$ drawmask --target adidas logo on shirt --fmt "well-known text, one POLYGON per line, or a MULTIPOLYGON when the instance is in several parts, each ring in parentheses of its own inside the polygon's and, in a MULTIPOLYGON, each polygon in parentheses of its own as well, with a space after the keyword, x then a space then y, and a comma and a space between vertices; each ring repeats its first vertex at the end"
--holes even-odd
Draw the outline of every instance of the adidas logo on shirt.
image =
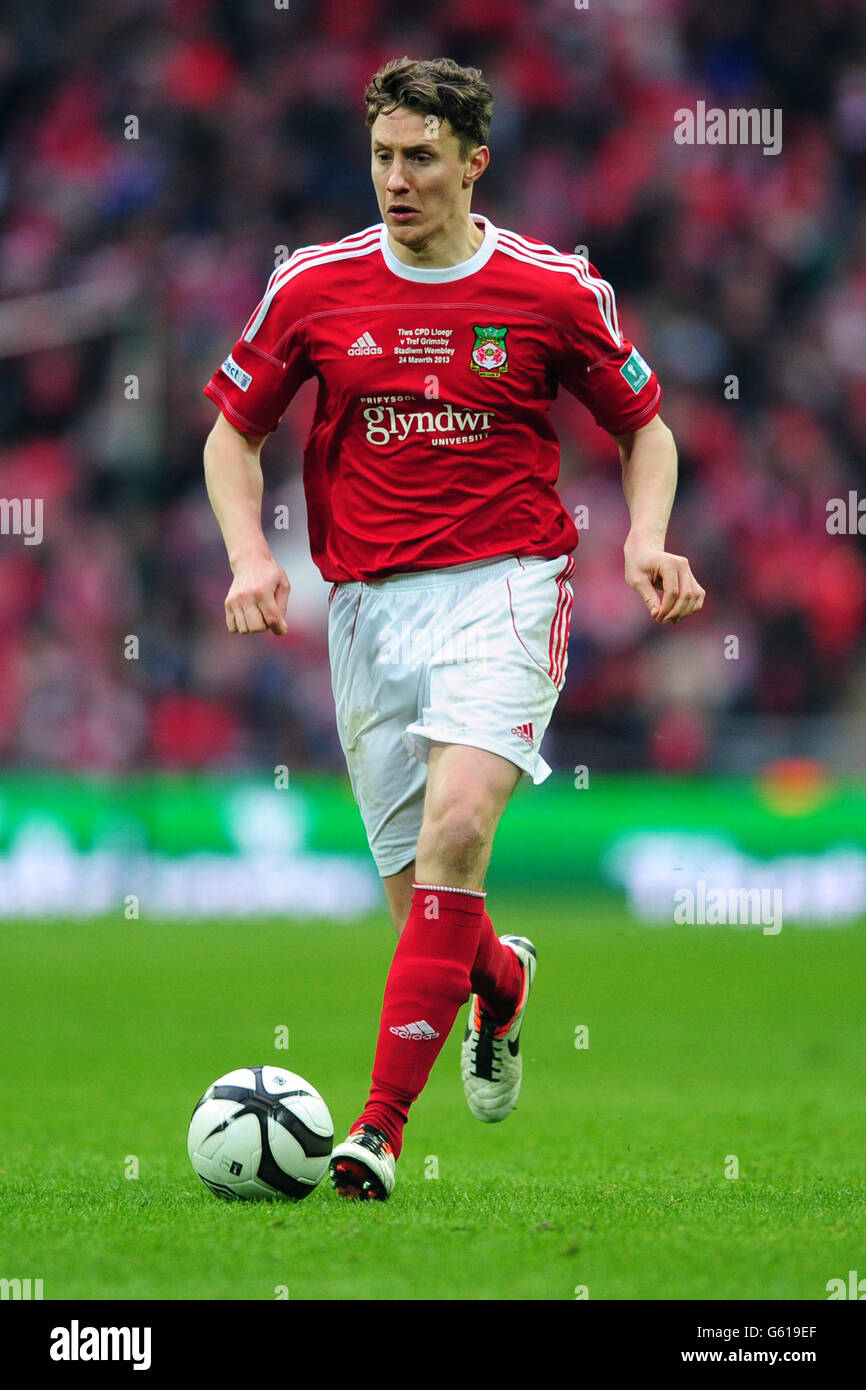
POLYGON ((533 727, 531 722, 523 725, 514 727, 509 731, 525 741, 532 747, 534 742, 533 733, 533 727))
POLYGON ((347 350, 347 355, 382 355, 383 349, 377 345, 371 334, 365 330, 347 350))
POLYGON ((432 1040, 437 1038, 441 1035, 425 1021, 421 1020, 410 1024, 397 1027, 391 1026, 389 1031, 398 1037, 415 1040, 432 1040))

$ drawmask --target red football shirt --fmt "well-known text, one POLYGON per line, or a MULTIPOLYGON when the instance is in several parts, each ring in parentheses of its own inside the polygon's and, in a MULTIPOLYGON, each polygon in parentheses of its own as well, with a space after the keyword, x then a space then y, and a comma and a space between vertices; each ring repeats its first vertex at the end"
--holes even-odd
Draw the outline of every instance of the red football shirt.
POLYGON ((578 533, 556 490, 560 464, 559 442, 548 413, 560 384, 580 399, 603 428, 619 435, 646 424, 660 409, 661 389, 654 373, 620 330, 613 290, 589 262, 473 216, 486 235, 475 255, 457 266, 431 269, 411 268, 394 257, 382 222, 334 243, 301 248, 272 274, 263 297, 234 348, 203 390, 238 430, 260 436, 273 432, 301 383, 315 375, 319 384, 315 415, 304 453, 304 482, 312 557, 327 581, 372 580, 391 574, 461 564, 511 553, 552 557, 574 550, 578 533))

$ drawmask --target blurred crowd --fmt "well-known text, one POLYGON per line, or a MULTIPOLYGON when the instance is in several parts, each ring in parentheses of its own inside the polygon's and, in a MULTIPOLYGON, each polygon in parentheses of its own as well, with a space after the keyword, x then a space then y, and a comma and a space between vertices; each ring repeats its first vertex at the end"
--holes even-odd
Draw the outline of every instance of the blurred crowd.
POLYGON ((562 445, 561 495, 568 509, 584 507, 567 680, 544 751, 549 762, 680 769, 718 766, 720 723, 733 715, 818 716, 866 707, 866 539, 827 531, 827 500, 866 492, 866 28, 860 0, 588 0, 448 0, 413 10, 396 0, 81 0, 72 6, 29 0, 0 19, 0 498, 43 498, 44 540, 0 535, 0 761, 7 765, 116 770, 150 767, 342 768, 331 703, 325 626, 327 587, 309 563, 299 474, 315 391, 305 385, 264 450, 266 519, 283 503, 291 524, 272 541, 294 584, 288 637, 230 638, 222 609, 231 574, 203 484, 202 447, 216 410, 201 390, 256 306, 279 249, 336 239, 379 220, 370 180, 363 88, 386 58, 447 56, 481 68, 495 90, 491 165, 474 193, 473 210, 566 251, 580 246, 616 289, 621 324, 659 374, 680 457, 680 484, 668 547, 687 555, 709 595, 703 617, 660 632, 623 579, 622 544, 628 524, 614 444, 564 392, 554 408, 562 445), (781 109, 783 149, 677 144, 673 113, 703 100, 708 107, 781 109))

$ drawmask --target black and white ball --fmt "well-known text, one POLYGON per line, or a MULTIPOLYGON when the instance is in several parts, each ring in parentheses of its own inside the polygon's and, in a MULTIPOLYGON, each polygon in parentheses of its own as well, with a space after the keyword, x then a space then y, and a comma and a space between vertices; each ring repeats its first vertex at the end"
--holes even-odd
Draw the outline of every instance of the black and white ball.
POLYGON ((210 1190, 223 1198, 252 1200, 273 1199, 301 1200, 312 1192, 326 1172, 335 1134, 330 1113, 320 1093, 301 1076, 272 1065, 237 1069, 221 1077, 208 1088, 195 1107, 189 1127, 188 1151, 194 1170, 210 1190))

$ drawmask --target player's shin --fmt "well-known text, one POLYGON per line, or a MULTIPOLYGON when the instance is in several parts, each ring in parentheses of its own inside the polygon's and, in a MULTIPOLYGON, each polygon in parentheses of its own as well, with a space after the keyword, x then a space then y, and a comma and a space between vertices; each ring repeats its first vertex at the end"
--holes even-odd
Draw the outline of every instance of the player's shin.
POLYGON ((386 985, 369 1101, 355 1126, 368 1123, 385 1132, 398 1157, 409 1108, 423 1088, 460 1009, 471 993, 470 973, 475 962, 484 913, 484 894, 434 885, 415 885, 408 919, 397 945, 386 985))

